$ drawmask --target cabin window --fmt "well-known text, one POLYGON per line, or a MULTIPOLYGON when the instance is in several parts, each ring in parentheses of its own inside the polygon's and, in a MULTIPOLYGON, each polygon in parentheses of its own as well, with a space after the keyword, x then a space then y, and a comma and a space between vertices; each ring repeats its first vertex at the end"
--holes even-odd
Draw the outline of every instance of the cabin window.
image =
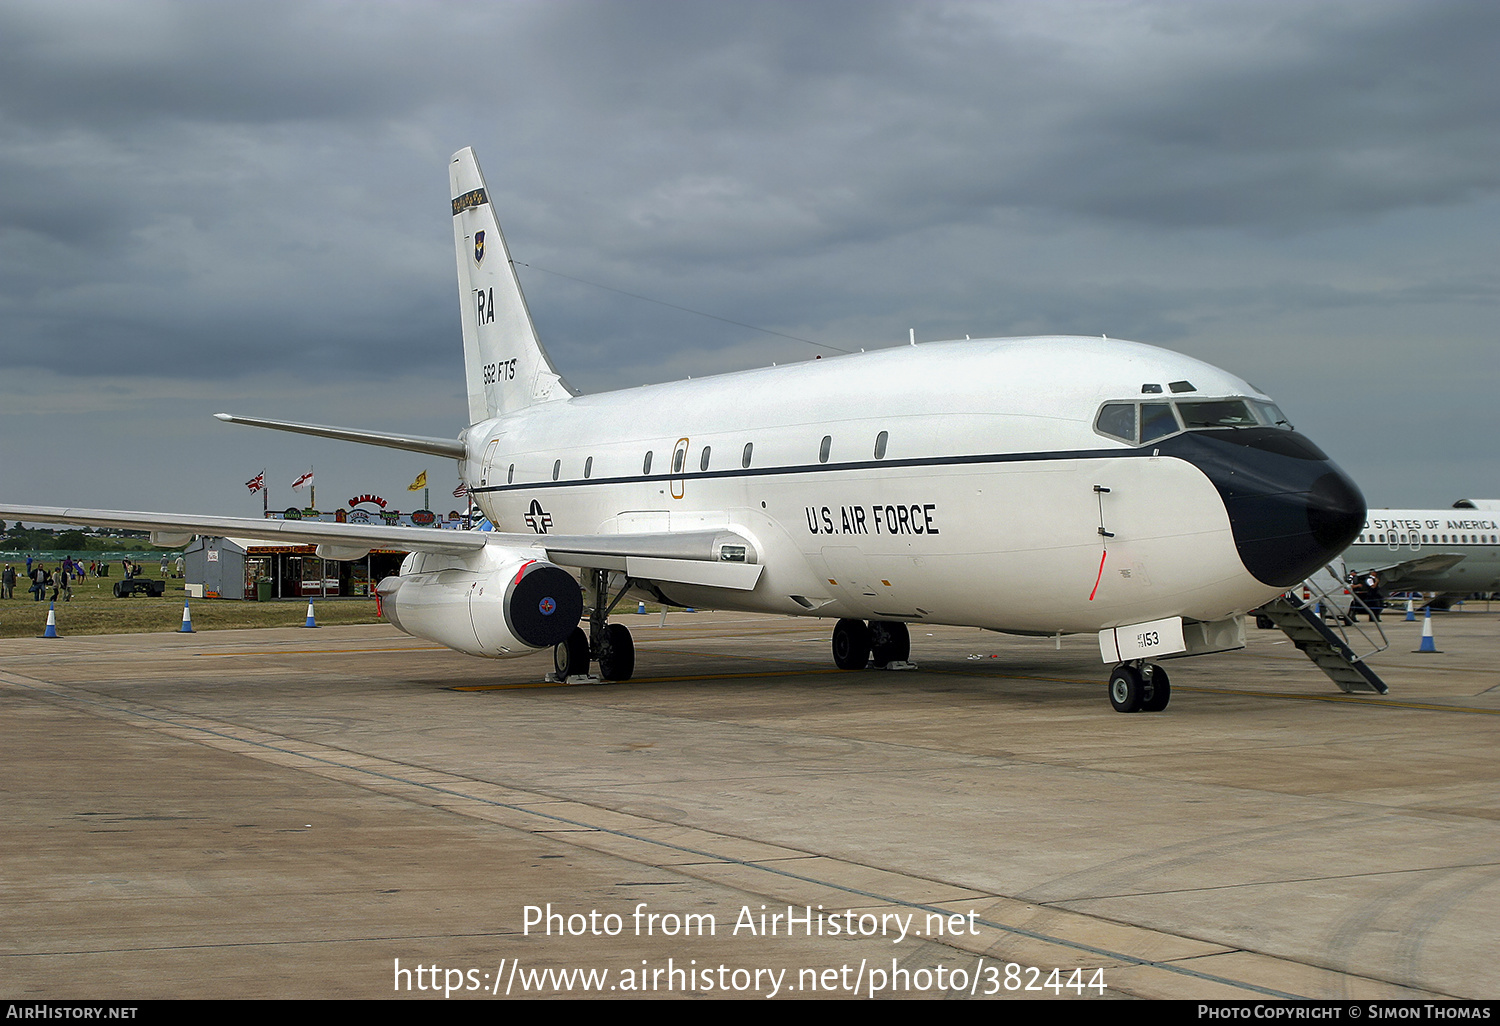
POLYGON ((1136 440, 1136 408, 1134 403, 1108 403, 1103 406, 1096 418, 1095 429, 1101 434, 1134 444, 1136 440))
POLYGON ((584 468, 584 478, 587 479, 591 477, 591 473, 593 458, 589 456, 586 460, 584 468))
POLYGON ((819 451, 819 463, 825 463, 828 461, 831 449, 831 435, 825 435, 822 439, 819 451))
POLYGON ((680 448, 674 451, 672 466, 672 472, 674 475, 682 473, 685 458, 685 448, 680 448))
POLYGON ((552 480, 556 481, 559 479, 561 462, 560 459, 554 462, 554 466, 552 472, 552 480))
POLYGON ((507 483, 513 483, 513 481, 515 470, 515 464, 511 463, 509 466, 507 477, 507 483))
POLYGON ((875 443, 874 454, 874 459, 883 459, 886 453, 888 440, 888 431, 881 431, 877 436, 875 443))
POLYGON ((744 447, 742 455, 742 468, 748 469, 751 465, 753 450, 753 442, 747 442, 744 447))
POLYGON ((700 470, 705 472, 709 469, 710 462, 711 446, 705 446, 702 451, 700 462, 700 470))
POLYGON ((643 463, 643 475, 649 475, 651 471, 653 452, 649 450, 645 455, 643 463))

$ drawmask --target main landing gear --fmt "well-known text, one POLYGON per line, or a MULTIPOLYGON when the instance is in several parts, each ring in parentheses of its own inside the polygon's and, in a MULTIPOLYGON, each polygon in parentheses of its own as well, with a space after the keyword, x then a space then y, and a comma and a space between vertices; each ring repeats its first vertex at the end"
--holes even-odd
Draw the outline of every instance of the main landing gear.
POLYGON ((580 628, 575 628, 567 638, 554 648, 554 667, 559 680, 588 675, 591 660, 597 663, 600 677, 608 681, 626 681, 633 675, 635 656, 633 641, 629 630, 624 625, 607 623, 607 617, 629 588, 630 582, 626 579, 612 601, 605 602, 609 594, 609 570, 590 570, 593 599, 589 616, 589 630, 587 634, 580 628))
POLYGON ((1109 695, 1111 703, 1115 710, 1122 713, 1145 712, 1158 712, 1165 709, 1170 699, 1170 682, 1165 671, 1158 665, 1140 660, 1118 664, 1112 672, 1109 681, 1109 695))
POLYGON ((895 664, 901 668, 909 668, 910 644, 908 627, 905 623, 892 621, 871 621, 867 623, 857 619, 840 619, 835 626, 832 639, 832 651, 835 664, 841 669, 848 670, 864 669, 869 662, 878 667, 888 667, 895 664))

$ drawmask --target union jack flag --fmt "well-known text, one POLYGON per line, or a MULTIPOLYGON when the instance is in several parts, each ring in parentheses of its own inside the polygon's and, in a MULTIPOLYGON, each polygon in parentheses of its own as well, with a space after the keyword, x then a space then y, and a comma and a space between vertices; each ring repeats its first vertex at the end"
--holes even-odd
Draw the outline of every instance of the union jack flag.
POLYGON ((252 494, 265 489, 264 476, 264 471, 245 483, 247 487, 252 494))

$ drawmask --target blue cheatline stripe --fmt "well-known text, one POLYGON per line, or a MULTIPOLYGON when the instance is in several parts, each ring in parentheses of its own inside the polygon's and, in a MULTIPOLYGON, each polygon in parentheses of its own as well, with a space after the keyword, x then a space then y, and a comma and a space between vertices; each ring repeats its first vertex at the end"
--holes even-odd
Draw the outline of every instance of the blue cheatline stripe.
POLYGON ((811 464, 672 474, 646 474, 594 479, 552 480, 472 487, 470 491, 492 493, 565 487, 592 486, 671 481, 691 481, 844 472, 875 469, 899 469, 1092 459, 1131 459, 1151 456, 1153 452, 1143 449, 1125 450, 1082 450, 1005 454, 996 454, 857 461, 833 464, 811 464))

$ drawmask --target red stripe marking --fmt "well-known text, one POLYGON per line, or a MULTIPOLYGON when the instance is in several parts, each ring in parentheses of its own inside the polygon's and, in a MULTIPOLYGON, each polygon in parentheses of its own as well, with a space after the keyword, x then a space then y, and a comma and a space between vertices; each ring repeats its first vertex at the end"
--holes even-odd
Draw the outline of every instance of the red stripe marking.
POLYGON ((1089 596, 1089 601, 1093 601, 1102 578, 1102 573, 1107 555, 1107 549, 1101 552, 1101 559, 1098 573, 1094 587, 1089 596))

